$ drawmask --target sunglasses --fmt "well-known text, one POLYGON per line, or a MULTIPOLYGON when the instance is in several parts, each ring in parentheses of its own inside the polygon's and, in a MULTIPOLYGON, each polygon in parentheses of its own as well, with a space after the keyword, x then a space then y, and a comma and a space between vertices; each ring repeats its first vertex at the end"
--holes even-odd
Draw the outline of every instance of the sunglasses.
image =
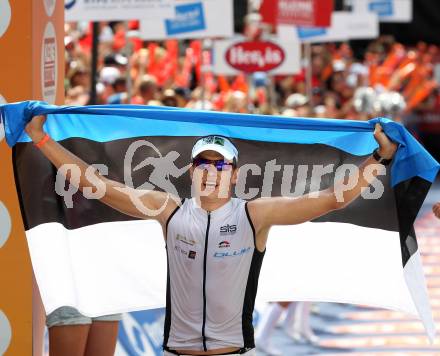
POLYGON ((228 162, 224 160, 212 160, 201 158, 194 158, 192 164, 196 167, 203 166, 203 168, 208 167, 212 165, 216 168, 217 171, 230 170, 234 167, 235 167, 235 164, 228 162))

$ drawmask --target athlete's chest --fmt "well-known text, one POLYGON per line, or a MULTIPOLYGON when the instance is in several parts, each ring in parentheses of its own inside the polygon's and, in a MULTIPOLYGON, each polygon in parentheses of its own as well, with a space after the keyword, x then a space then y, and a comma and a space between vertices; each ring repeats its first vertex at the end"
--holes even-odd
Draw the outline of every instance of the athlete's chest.
POLYGON ((175 216, 169 227, 167 239, 169 253, 173 253, 173 257, 178 259, 187 265, 204 263, 205 259, 209 263, 237 263, 245 256, 252 253, 254 245, 253 238, 253 234, 248 221, 244 219, 242 214, 239 210, 216 215, 212 214, 188 211, 183 211, 175 216))

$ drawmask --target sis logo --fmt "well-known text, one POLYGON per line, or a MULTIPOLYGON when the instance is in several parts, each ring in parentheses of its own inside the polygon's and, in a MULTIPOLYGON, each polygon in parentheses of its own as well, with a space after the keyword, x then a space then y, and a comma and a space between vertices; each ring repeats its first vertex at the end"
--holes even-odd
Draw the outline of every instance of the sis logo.
POLYGON ((232 225, 226 224, 228 225, 221 226, 220 229, 220 235, 224 236, 225 235, 231 235, 236 233, 237 231, 237 225, 232 225))

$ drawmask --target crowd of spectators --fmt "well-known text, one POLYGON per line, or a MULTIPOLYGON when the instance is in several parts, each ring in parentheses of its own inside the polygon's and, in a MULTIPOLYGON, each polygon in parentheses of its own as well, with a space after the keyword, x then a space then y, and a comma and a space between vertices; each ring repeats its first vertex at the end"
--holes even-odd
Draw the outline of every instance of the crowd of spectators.
MULTIPOLYGON (((270 114, 277 115, 365 120, 377 116, 387 116, 399 121, 411 120, 422 113, 436 113, 440 107, 439 93, 435 79, 439 52, 437 47, 421 43, 413 47, 403 46, 388 36, 383 36, 369 43, 361 55, 356 56, 348 43, 312 45, 311 70, 311 85, 307 87, 307 61, 303 60, 304 69, 296 75, 270 77, 263 73, 226 77, 213 74, 210 53, 203 41, 178 41, 148 42, 140 40, 137 21, 132 21, 127 24, 121 23, 100 23, 97 92, 96 104, 129 104, 162 105, 232 112, 270 114)), ((91 57, 92 33, 90 24, 72 23, 66 25, 65 44, 66 52, 66 104, 83 105, 90 103, 91 81, 91 57)))

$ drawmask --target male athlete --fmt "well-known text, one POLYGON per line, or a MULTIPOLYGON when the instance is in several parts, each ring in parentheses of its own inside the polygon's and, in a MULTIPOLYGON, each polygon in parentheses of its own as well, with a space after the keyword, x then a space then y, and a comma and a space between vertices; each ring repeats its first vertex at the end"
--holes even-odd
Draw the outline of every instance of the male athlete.
MULTIPOLYGON (((185 200, 180 206, 175 199, 168 199, 167 192, 145 191, 141 202, 151 211, 162 211, 155 216, 146 216, 138 210, 126 192, 128 188, 122 184, 95 173, 95 179, 100 179, 106 185, 106 192, 101 201, 119 211, 138 218, 157 220, 162 226, 166 243, 169 270, 167 286, 166 314, 164 332, 164 355, 255 355, 252 316, 257 289, 258 279, 269 231, 272 225, 299 224, 316 218, 333 210, 344 208, 371 184, 377 174, 377 169, 373 169, 373 174, 363 174, 379 163, 389 163, 398 147, 382 131, 380 125, 376 125, 374 136, 380 148, 359 166, 359 178, 355 186, 349 190, 343 189, 343 182, 336 183, 333 187, 320 191, 318 197, 307 194, 298 198, 282 197, 260 198, 248 202, 232 197, 232 189, 237 180, 238 151, 231 141, 222 136, 210 136, 198 139, 193 148, 190 174, 193 181, 193 198, 185 200), (160 208, 166 203, 165 209, 160 208)), ((48 136, 43 130, 44 117, 38 115, 26 126, 26 131, 43 154, 58 168, 64 164, 76 164, 81 170, 79 189, 94 185, 87 180, 85 173, 88 165, 48 136)))

